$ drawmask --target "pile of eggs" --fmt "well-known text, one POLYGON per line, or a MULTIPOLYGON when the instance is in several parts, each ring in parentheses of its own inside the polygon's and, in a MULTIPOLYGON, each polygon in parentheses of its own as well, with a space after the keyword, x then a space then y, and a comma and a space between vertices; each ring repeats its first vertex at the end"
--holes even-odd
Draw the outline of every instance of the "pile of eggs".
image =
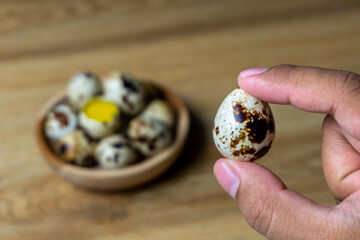
POLYGON ((105 169, 115 169, 129 165, 158 153, 170 145, 172 141, 172 135, 175 122, 174 110, 168 102, 162 98, 159 90, 149 83, 139 81, 130 74, 119 71, 112 71, 101 81, 97 75, 90 72, 81 72, 72 77, 67 87, 67 97, 65 102, 57 104, 48 113, 44 122, 44 133, 52 149, 60 158, 69 163, 84 167, 97 167, 105 169))

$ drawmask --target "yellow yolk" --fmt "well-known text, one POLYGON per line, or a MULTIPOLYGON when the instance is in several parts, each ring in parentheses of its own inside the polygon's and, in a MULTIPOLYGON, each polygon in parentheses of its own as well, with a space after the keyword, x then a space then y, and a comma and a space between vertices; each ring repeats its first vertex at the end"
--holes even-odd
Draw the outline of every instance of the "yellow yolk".
POLYGON ((83 106, 83 111, 87 117, 96 121, 101 122, 110 122, 113 120, 114 116, 119 114, 120 112, 118 108, 114 103, 97 98, 94 98, 86 103, 84 107, 83 106))

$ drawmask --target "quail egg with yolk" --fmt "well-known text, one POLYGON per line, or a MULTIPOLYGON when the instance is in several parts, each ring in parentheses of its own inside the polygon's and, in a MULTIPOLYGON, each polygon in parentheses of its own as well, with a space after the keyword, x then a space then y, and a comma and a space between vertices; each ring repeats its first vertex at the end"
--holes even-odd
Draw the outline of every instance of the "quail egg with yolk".
POLYGON ((116 104, 112 102, 104 100, 100 98, 93 98, 84 105, 80 114, 79 119, 79 124, 90 137, 94 139, 99 139, 108 135, 109 135, 115 131, 120 127, 120 111, 116 104))

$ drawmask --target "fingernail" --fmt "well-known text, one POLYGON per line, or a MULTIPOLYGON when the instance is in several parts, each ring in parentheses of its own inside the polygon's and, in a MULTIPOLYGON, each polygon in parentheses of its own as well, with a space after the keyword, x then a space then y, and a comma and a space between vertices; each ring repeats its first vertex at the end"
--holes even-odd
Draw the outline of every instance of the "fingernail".
POLYGON ((215 175, 218 181, 223 188, 231 197, 235 199, 237 191, 239 187, 240 183, 240 179, 238 175, 234 170, 232 165, 229 164, 228 160, 224 159, 220 159, 215 165, 214 170, 215 175))
POLYGON ((250 69, 245 70, 241 72, 240 72, 239 76, 243 78, 244 78, 254 75, 260 74, 268 70, 268 68, 252 68, 250 69))

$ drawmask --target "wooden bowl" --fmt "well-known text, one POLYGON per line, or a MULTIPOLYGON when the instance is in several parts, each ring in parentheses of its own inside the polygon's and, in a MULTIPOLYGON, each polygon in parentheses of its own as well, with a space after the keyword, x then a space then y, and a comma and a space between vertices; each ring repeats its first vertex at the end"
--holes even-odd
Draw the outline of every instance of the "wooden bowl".
POLYGON ((154 156, 143 160, 137 163, 119 169, 111 170, 96 168, 86 168, 70 164, 59 158, 51 149, 44 134, 43 127, 46 116, 50 109, 57 104, 65 100, 65 92, 60 93, 49 101, 40 112, 36 124, 36 130, 35 134, 38 145, 47 162, 52 168, 57 175, 77 186, 97 190, 117 190, 130 188, 140 185, 153 179, 162 173, 173 164, 175 160, 179 157, 185 143, 189 128, 190 122, 189 114, 187 109, 183 102, 172 92, 168 89, 157 84, 153 84, 163 93, 165 99, 167 99, 176 111, 177 121, 175 128, 175 136, 173 142, 170 146, 154 156))

